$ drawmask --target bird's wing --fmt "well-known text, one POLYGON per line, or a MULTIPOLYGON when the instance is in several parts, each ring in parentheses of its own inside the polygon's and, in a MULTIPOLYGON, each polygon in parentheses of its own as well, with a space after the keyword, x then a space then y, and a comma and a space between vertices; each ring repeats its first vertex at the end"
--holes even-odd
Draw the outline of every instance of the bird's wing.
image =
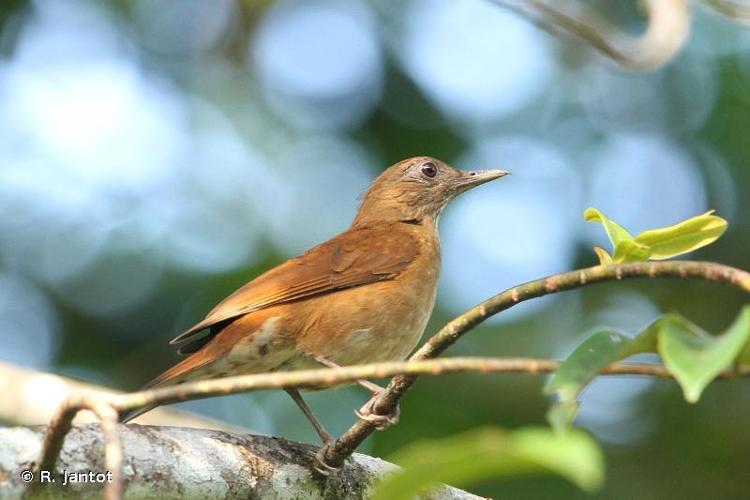
POLYGON ((411 263, 418 254, 418 243, 411 234, 390 226, 375 228, 364 228, 347 231, 295 258, 291 259, 259 276, 239 289, 216 306, 203 320, 172 340, 172 344, 186 341, 197 332, 214 325, 260 309, 291 301, 384 280, 393 279, 411 263))

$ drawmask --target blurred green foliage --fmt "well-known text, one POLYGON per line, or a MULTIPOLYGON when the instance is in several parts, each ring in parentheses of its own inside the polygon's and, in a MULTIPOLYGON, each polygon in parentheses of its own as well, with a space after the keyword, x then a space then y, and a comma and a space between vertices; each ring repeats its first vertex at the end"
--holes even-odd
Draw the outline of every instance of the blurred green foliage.
POLYGON ((442 483, 464 488, 484 479, 515 478, 529 475, 536 476, 550 473, 560 475, 588 492, 595 492, 602 487, 604 476, 604 466, 601 451, 589 435, 581 430, 558 435, 545 428, 526 428, 509 432, 492 427, 474 429, 451 437, 417 442, 408 445, 389 458, 404 466, 404 470, 392 474, 378 484, 373 493, 373 500, 411 500, 430 486, 442 483))

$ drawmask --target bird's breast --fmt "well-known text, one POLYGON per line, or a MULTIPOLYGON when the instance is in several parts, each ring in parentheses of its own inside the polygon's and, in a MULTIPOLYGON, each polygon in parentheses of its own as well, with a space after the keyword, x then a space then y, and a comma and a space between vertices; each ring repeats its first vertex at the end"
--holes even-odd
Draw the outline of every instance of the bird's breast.
POLYGON ((395 279, 374 283, 329 294, 309 301, 311 312, 299 338, 300 347, 310 353, 324 357, 341 365, 346 365, 382 361, 402 360, 413 350, 423 333, 434 306, 440 267, 439 247, 433 250, 425 249, 411 265, 395 279))

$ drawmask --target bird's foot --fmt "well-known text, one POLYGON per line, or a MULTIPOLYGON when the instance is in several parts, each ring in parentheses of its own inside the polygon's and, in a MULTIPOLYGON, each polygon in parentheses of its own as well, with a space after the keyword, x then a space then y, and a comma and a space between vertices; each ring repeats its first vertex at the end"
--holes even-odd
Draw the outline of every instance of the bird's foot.
POLYGON ((375 413, 373 406, 377 396, 375 396, 358 410, 355 410, 355 414, 361 419, 374 424, 376 429, 382 431, 394 424, 398 423, 400 415, 400 407, 397 405, 395 409, 388 415, 382 415, 375 413))
POLYGON ((318 451, 315 456, 316 461, 315 470, 321 474, 327 476, 337 473, 343 468, 343 464, 339 466, 332 466, 327 463, 325 459, 325 456, 330 444, 332 443, 332 440, 325 443, 318 451))

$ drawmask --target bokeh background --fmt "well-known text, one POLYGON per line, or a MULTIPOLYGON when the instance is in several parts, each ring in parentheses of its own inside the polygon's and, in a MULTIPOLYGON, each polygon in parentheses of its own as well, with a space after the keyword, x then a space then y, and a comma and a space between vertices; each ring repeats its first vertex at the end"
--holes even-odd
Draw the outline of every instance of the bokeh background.
MULTIPOLYGON (((176 361, 167 340, 203 316, 220 299, 263 270, 345 229, 355 213, 358 195, 384 167, 407 156, 431 154, 462 168, 508 168, 514 176, 473 191, 454 203, 441 220, 444 260, 439 301, 428 331, 481 300, 514 284, 596 262, 591 246, 607 244, 601 228, 582 221, 583 209, 593 205, 634 231, 673 223, 713 208, 731 223, 724 238, 694 256, 750 269, 750 32, 695 3, 694 31, 681 56, 658 70, 635 74, 622 71, 576 40, 556 38, 484 0, 412 0, 182 1, 4 0, 0 5, 0 359, 121 389, 134 389, 176 361)), ((750 385, 741 381, 713 385, 696 406, 685 403, 674 383, 624 377, 596 382, 584 396, 579 422, 604 444, 609 468, 604 498, 746 498, 750 482, 750 385)), ((714 333, 726 327, 747 298, 717 285, 681 281, 603 285, 524 304, 493 319, 451 349, 453 355, 563 356, 594 327, 606 324, 632 334, 666 310, 677 310, 714 333)), ((485 423, 511 427, 545 422, 541 377, 465 375, 421 380, 403 403, 401 424, 370 439, 360 450, 383 457, 414 439, 446 436, 485 423)), ((183 407, 265 433, 316 443, 316 436, 285 393, 268 392, 187 403, 183 407)), ((502 498, 579 498, 587 496, 557 478, 478 484, 472 492, 502 498)), ((311 394, 309 400, 330 431, 343 432, 368 394, 355 387, 311 394)), ((596 2, 613 22, 635 32, 642 27, 634 1, 596 2)))

